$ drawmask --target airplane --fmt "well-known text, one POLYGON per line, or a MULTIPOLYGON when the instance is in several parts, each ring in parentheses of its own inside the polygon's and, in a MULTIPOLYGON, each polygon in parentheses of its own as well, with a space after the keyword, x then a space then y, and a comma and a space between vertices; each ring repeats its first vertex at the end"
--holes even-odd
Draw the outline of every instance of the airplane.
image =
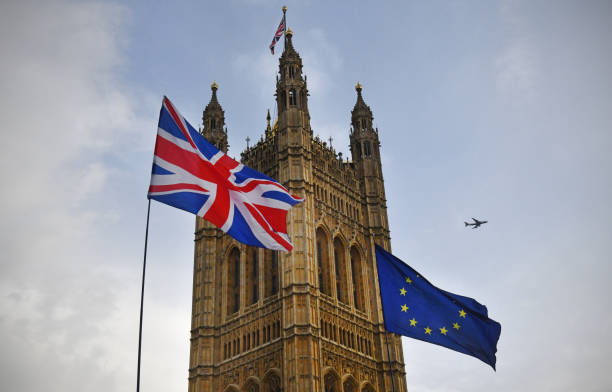
POLYGON ((469 226, 473 226, 472 229, 475 229, 479 227, 483 224, 487 223, 489 221, 480 221, 474 218, 471 219, 475 222, 473 223, 464 222, 466 227, 469 226))

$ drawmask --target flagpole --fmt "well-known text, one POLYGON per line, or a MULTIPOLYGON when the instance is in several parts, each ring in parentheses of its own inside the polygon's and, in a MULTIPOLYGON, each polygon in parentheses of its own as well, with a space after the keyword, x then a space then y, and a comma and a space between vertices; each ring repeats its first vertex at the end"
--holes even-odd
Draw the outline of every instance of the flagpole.
POLYGON ((389 342, 389 334, 386 330, 385 332, 385 337, 388 355, 389 363, 389 371, 391 379, 392 387, 393 392, 395 392, 394 377, 393 379, 392 365, 390 353, 389 342))
POLYGON ((139 337, 138 342, 138 353, 137 376, 137 382, 136 391, 139 392, 140 382, 140 376, 141 354, 142 333, 143 313, 143 302, 144 296, 145 278, 147 247, 148 238, 149 222, 150 211, 151 199, 148 199, 147 217, 146 224, 145 240, 144 249, 143 267, 142 274, 142 285, 140 307, 139 337))
MULTIPOLYGON (((286 15, 287 7, 284 5, 282 8, 283 13, 284 27, 284 32, 288 31, 287 30, 287 24, 286 15)), ((286 46, 286 34, 282 34, 284 35, 284 49, 286 46)))
MULTIPOLYGON (((381 297, 381 302, 380 300, 382 310, 383 320, 383 326, 385 329, 385 338, 387 349, 389 365, 389 372, 391 380, 392 386, 392 391, 395 392, 395 385, 393 375, 391 358, 390 354, 389 341, 389 333, 386 329, 386 325, 384 319, 384 304, 381 297)), ((379 296, 381 295, 380 280, 381 279, 378 279, 379 291, 379 296)), ((377 267, 376 271, 378 275, 378 266, 376 263, 377 267)), ((376 257, 375 255, 375 259, 376 261, 376 257)))

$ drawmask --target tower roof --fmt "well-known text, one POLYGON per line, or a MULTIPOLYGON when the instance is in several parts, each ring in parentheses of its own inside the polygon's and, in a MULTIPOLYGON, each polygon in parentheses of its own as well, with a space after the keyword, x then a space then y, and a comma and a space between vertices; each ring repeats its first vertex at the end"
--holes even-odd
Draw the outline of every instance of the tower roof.
POLYGON ((362 91, 363 87, 358 81, 354 89, 357 91, 357 100, 354 107, 352 111, 352 118, 354 119, 358 117, 365 117, 372 118, 372 112, 369 106, 365 102, 362 96, 362 91))
POLYGON ((301 65, 301 59, 298 53, 295 49, 292 42, 293 32, 289 27, 285 33, 285 43, 283 52, 280 58, 281 62, 291 60, 297 60, 301 65))
POLYGON ((212 112, 223 112, 223 110, 219 102, 218 103, 217 94, 216 94, 218 87, 218 85, 215 80, 211 85, 212 94, 210 102, 207 105, 204 111, 204 116, 212 112))

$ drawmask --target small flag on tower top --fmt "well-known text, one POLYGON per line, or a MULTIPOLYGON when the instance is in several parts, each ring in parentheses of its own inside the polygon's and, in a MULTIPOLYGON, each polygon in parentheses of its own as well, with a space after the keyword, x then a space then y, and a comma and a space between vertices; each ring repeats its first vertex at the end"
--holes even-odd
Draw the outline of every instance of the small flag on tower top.
POLYGON ((274 54, 274 48, 276 44, 280 39, 284 33, 286 29, 286 18, 285 14, 286 10, 286 7, 283 7, 283 16, 276 31, 272 41, 269 47, 271 51, 272 54, 274 54))

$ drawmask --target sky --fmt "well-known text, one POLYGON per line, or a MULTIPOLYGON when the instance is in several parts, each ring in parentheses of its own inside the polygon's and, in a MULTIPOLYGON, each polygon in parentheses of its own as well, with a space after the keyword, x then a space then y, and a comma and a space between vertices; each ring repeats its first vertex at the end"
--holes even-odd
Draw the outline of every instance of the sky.
MULTIPOLYGON (((403 338, 407 384, 410 391, 611 391, 612 314, 611 309, 612 239, 612 3, 608 1, 535 1, 531 0, 467 1, 328 2, 287 0, 287 20, 309 81, 311 126, 322 139, 333 137, 334 148, 348 156, 349 115, 357 97, 353 87, 359 81, 379 129, 393 253, 443 289, 478 299, 502 326, 495 372, 477 359, 427 343, 403 338), (490 221, 478 230, 466 229, 463 222, 473 216, 490 221)), ((231 155, 239 157, 247 136, 254 141, 264 132, 267 108, 275 115, 274 93, 279 51, 273 57, 267 48, 282 15, 280 2, 259 0, 171 2, 8 1, 0 3, 0 74, 2 133, 0 156, 5 187, 0 197, 0 390, 10 391, 132 391, 136 382, 138 319, 149 175, 161 98, 166 94, 192 124, 199 126, 213 80, 219 84, 218 98, 225 111, 231 155)), ((153 202, 149 232, 141 382, 143 391, 187 391, 194 218, 187 213, 153 202)))

